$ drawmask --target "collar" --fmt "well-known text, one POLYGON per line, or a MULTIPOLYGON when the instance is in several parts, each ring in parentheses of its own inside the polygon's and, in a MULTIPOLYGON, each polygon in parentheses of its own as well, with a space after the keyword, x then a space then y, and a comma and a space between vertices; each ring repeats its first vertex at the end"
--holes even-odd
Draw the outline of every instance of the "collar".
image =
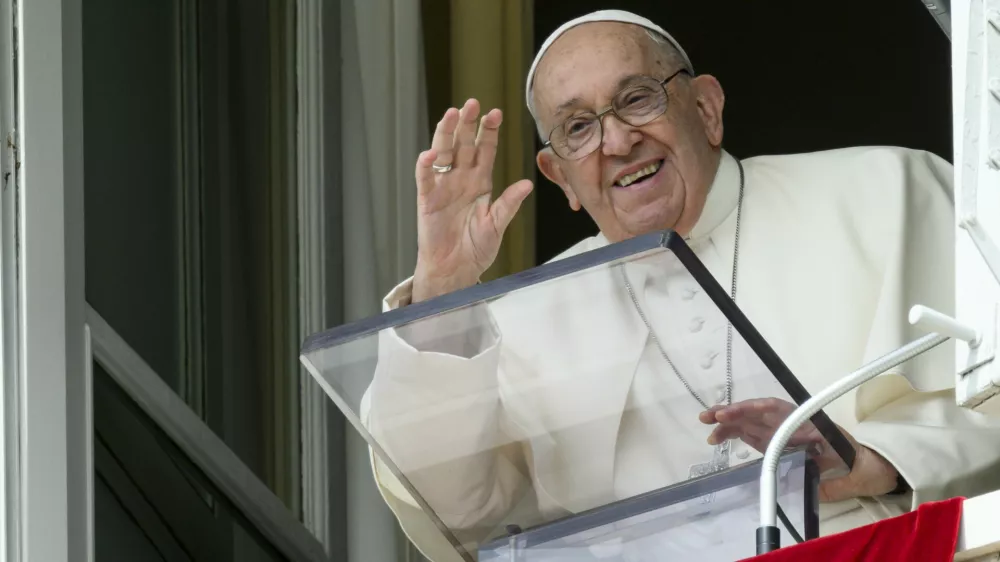
POLYGON ((710 187, 702 213, 697 223, 685 240, 698 240, 708 235, 721 225, 732 213, 738 205, 740 181, 738 164, 735 158, 723 149, 716 175, 710 187))
MULTIPOLYGON (((697 223, 685 240, 690 241, 699 240, 709 235, 725 221, 735 210, 738 204, 740 183, 739 168, 736 158, 722 149, 719 165, 713 182, 710 187, 702 213, 697 223)), ((600 247, 609 243, 603 233, 599 233, 596 238, 600 247)))

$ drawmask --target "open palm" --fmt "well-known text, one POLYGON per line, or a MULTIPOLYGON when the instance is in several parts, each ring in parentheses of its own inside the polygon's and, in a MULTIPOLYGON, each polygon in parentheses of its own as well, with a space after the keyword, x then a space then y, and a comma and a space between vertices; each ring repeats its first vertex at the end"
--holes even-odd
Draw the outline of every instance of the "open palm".
POLYGON ((511 185, 494 202, 492 177, 502 116, 501 110, 493 109, 479 121, 479 103, 470 99, 461 110, 449 109, 437 125, 431 149, 418 156, 415 175, 418 189, 418 261, 413 283, 413 301, 416 302, 475 284, 496 258, 504 232, 532 188, 531 181, 522 180, 511 185), (450 166, 446 172, 434 168, 450 166))

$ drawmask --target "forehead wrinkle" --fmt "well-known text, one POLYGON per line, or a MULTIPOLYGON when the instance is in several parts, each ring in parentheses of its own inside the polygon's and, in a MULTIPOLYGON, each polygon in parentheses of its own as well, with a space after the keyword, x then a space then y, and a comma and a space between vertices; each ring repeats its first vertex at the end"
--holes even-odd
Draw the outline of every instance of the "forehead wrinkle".
MULTIPOLYGON (((555 64, 563 57, 578 54, 581 44, 597 49, 598 55, 615 49, 621 57, 623 65, 640 58, 642 67, 650 71, 654 67, 662 69, 664 65, 652 40, 641 28, 630 24, 618 23, 598 22, 581 25, 568 31, 556 40, 539 63, 535 78, 535 86, 533 90, 536 102, 550 91, 555 90, 567 80, 558 74, 576 73, 576 60, 572 65, 555 64)), ((551 114, 553 118, 584 103, 584 94, 577 94, 567 100, 560 102, 551 114)), ((619 91, 629 81, 642 74, 631 72, 626 76, 618 79, 616 85, 608 92, 604 92, 609 98, 619 91)))

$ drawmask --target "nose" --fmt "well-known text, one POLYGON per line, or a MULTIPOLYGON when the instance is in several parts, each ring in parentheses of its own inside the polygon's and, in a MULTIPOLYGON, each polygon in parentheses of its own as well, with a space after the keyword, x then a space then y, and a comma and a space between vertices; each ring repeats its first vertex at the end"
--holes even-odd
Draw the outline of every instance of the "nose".
POLYGON ((605 155, 612 156, 624 156, 629 154, 633 146, 641 140, 642 134, 638 130, 617 118, 614 114, 608 113, 602 121, 603 138, 602 149, 605 155))

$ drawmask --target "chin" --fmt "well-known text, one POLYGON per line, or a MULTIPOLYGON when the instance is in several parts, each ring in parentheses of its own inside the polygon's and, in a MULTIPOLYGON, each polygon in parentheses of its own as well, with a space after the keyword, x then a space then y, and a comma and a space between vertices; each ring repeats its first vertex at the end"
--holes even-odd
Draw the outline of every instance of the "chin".
POLYGON ((637 236, 656 231, 670 230, 677 226, 683 214, 684 203, 682 190, 671 189, 669 185, 655 185, 656 190, 650 190, 645 194, 644 201, 618 201, 619 205, 616 214, 617 222, 620 229, 627 232, 632 236, 637 236))
POLYGON ((641 209, 646 212, 636 213, 626 221, 625 227, 631 232, 633 236, 637 236, 648 233, 674 229, 677 225, 680 213, 669 210, 666 213, 662 208, 658 208, 654 205, 649 205, 654 208, 641 209))

